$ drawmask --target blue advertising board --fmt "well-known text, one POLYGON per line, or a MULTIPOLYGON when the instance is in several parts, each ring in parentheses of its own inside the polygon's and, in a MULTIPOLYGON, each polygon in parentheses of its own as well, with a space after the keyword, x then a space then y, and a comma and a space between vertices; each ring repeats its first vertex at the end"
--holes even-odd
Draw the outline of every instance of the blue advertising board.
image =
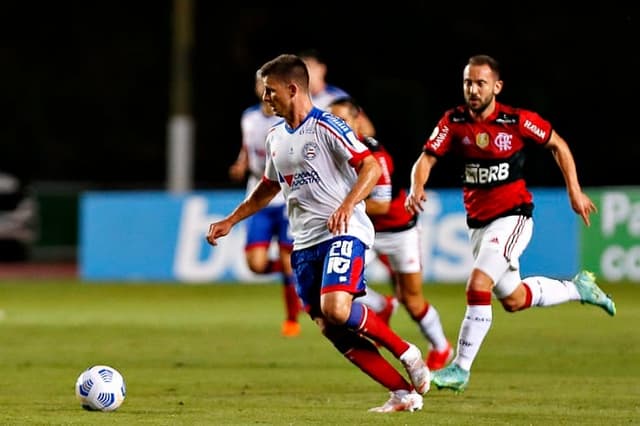
MULTIPOLYGON (((157 281, 198 283, 271 281, 273 277, 256 275, 248 269, 244 256, 245 226, 240 222, 215 248, 206 243, 205 236, 210 223, 220 219, 230 212, 246 195, 243 190, 222 190, 187 193, 183 195, 175 195, 162 191, 108 191, 83 193, 80 199, 79 226, 79 264, 81 277, 88 281, 157 281)), ((425 281, 459 283, 465 281, 473 263, 469 246, 461 193, 458 189, 428 191, 428 200, 420 220, 423 237, 422 248, 425 281)), ((579 238, 577 218, 569 206, 565 191, 557 189, 533 189, 536 207, 534 213, 535 226, 532 240, 521 260, 522 275, 542 275, 569 277, 575 274, 578 264, 578 248, 579 238)), ((375 258, 368 267, 367 275, 371 281, 386 280, 386 270, 375 258)))

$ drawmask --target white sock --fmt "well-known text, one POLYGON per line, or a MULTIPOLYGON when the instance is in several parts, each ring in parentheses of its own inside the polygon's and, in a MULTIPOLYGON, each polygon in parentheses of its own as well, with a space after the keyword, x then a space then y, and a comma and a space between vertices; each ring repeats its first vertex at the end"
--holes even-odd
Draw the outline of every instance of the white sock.
POLYGON ((371 287, 367 287, 366 291, 366 295, 362 296, 357 299, 361 303, 367 306, 377 313, 383 311, 387 304, 387 300, 385 296, 372 289, 371 287))
POLYGON ((490 328, 492 320, 492 305, 468 305, 461 325, 458 339, 457 352, 456 356, 453 362, 465 370, 470 371, 473 362, 479 351, 481 345, 490 328))
POLYGON ((446 349, 448 343, 446 338, 444 332, 438 312, 433 305, 429 305, 427 312, 423 318, 418 323, 421 332, 428 340, 436 351, 440 352, 446 349))
POLYGON ((531 289, 532 297, 531 306, 537 306, 541 307, 552 306, 572 301, 580 301, 580 296, 573 282, 566 280, 561 280, 549 278, 541 276, 523 278, 523 282, 531 289))

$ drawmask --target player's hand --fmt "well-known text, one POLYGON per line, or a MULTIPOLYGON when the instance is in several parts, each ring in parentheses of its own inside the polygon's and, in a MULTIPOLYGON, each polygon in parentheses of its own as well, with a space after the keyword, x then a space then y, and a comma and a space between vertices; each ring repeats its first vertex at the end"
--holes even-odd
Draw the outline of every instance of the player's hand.
POLYGON ((424 210, 423 204, 427 199, 424 189, 419 190, 410 192, 405 200, 405 209, 410 213, 414 214, 418 214, 424 210))
POLYGON ((327 224, 328 228, 333 235, 339 235, 347 232, 348 228, 348 223, 351 216, 354 210, 342 205, 329 217, 327 224))
POLYGON ((580 192, 575 195, 570 195, 570 200, 572 208, 582 219, 586 226, 590 226, 590 213, 597 213, 597 208, 591 199, 584 192, 580 192))
POLYGON ((206 238, 207 242, 215 247, 217 244, 217 239, 226 235, 230 232, 232 225, 228 220, 223 220, 218 222, 212 223, 209 228, 206 238))

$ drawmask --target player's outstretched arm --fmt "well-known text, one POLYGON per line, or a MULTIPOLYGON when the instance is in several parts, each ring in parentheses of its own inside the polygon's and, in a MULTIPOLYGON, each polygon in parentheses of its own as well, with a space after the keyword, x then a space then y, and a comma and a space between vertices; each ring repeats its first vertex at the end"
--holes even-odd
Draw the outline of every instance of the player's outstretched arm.
POLYGON ((410 213, 417 214, 423 211, 422 203, 426 201, 425 185, 430 175, 431 170, 437 161, 437 157, 423 152, 414 163, 411 170, 410 191, 405 201, 405 207, 410 213))
POLYGON ((267 205, 272 198, 280 191, 280 187, 278 183, 270 180, 262 179, 247 198, 238 205, 227 217, 220 221, 210 224, 209 230, 206 237, 207 242, 212 245, 217 245, 217 239, 228 234, 234 225, 244 219, 252 215, 267 205))
POLYGON ((574 158, 568 145, 565 140, 553 130, 550 139, 546 146, 552 153, 563 175, 568 193, 572 209, 581 217, 586 225, 590 227, 590 213, 597 213, 597 208, 591 199, 583 192, 578 180, 576 164, 574 158))
POLYGON ((223 220, 210 224, 206 239, 208 243, 214 246, 218 245, 217 239, 226 235, 229 233, 233 225, 233 223, 227 218, 223 219, 223 220))
POLYGON ((238 182, 242 181, 245 177, 246 173, 248 169, 248 154, 247 147, 243 144, 236 160, 229 168, 229 175, 232 180, 238 182))

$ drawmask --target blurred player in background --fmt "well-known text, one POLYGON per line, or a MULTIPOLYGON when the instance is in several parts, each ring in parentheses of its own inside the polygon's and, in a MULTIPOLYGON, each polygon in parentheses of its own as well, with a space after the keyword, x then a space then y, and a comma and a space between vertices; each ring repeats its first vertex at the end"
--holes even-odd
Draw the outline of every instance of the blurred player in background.
MULTIPOLYGON (((268 206, 250 218, 247 224, 247 237, 245 253, 249 269, 258 274, 282 273, 283 293, 286 312, 286 317, 280 332, 287 337, 295 337, 300 333, 301 327, 298 318, 301 307, 296 290, 290 259, 293 241, 289 231, 289 226, 283 194, 279 194, 271 200, 268 206), (273 242, 278 244, 278 259, 270 259, 270 248, 273 242)), ((265 139, 270 127, 282 119, 275 115, 271 107, 262 101, 244 110, 241 116, 242 145, 237 159, 229 170, 230 177, 237 182, 247 179, 247 197, 262 178, 265 169, 266 157, 265 139)), ((264 88, 260 75, 256 72, 255 94, 261 99, 264 88)))
POLYGON ((365 250, 373 244, 374 228, 366 213, 364 200, 373 188, 381 173, 379 163, 342 120, 314 106, 310 97, 308 70, 301 58, 295 55, 283 54, 264 64, 260 69, 265 87, 263 99, 284 121, 271 128, 267 137, 267 163, 263 178, 247 198, 222 220, 211 224, 206 241, 215 246, 218 238, 228 234, 234 225, 268 205, 271 199, 282 191, 285 197, 291 230, 294 237, 294 248, 291 257, 299 293, 306 310, 325 336, 343 356, 378 383, 390 391, 390 398, 382 406, 373 408, 374 412, 414 411, 423 408, 423 395, 429 388, 430 374, 418 347, 404 340, 386 325, 371 309, 353 299, 365 293, 365 250), (390 351, 403 365, 410 378, 410 382, 380 353, 374 342, 390 351))
POLYGON ((422 153, 412 167, 410 193, 406 201, 408 211, 415 214, 423 210, 422 203, 426 201, 425 185, 437 160, 448 153, 456 153, 464 160, 463 193, 474 263, 466 288, 467 309, 459 331, 457 354, 451 365, 433 373, 433 382, 437 387, 463 391, 468 383, 472 364, 492 323, 492 291, 507 312, 515 312, 534 307, 545 307, 573 301, 599 306, 610 315, 616 315, 615 303, 598 287, 591 272, 581 271, 571 281, 540 276, 520 278, 519 259, 531 239, 533 230, 533 198, 527 187, 524 175, 524 149, 526 144, 536 147, 544 147, 550 150, 563 175, 572 209, 581 217, 586 225, 590 225, 589 215, 596 212, 595 203, 581 190, 573 156, 566 142, 553 128, 551 123, 534 112, 497 103, 496 98, 503 88, 498 62, 488 55, 477 55, 470 58, 463 72, 463 91, 466 104, 446 111, 424 145, 422 153))
MULTIPOLYGON (((427 359, 427 365, 431 371, 444 367, 453 357, 453 348, 445 336, 438 312, 423 296, 423 278, 421 252, 421 233, 417 213, 408 213, 404 206, 407 193, 405 189, 393 184, 394 162, 388 151, 374 138, 362 135, 359 131, 358 117, 361 112, 359 104, 353 99, 348 97, 335 99, 329 106, 331 112, 345 121, 373 154, 381 165, 382 173, 371 194, 366 200, 366 211, 372 220, 375 228, 375 243, 372 249, 388 267, 394 284, 394 291, 398 299, 429 342, 430 350, 427 359)), ((361 301, 379 312, 379 316, 385 317, 393 311, 393 300, 374 292, 368 287, 367 294, 361 301)))
MULTIPOLYGON (((327 110, 331 102, 336 99, 350 96, 346 91, 327 82, 326 77, 328 70, 327 65, 317 49, 307 49, 302 51, 299 55, 305 63, 308 69, 310 79, 309 86, 312 100, 315 106, 323 110, 327 110)), ((375 136, 375 127, 363 109, 357 119, 362 134, 369 136, 375 136)))

